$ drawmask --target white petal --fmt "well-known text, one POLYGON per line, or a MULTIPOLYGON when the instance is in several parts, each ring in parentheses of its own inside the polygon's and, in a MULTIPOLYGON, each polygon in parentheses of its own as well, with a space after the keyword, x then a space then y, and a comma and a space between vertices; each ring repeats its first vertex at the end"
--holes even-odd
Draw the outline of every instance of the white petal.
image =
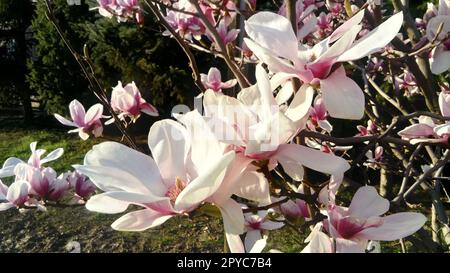
POLYGON ((413 234, 422 227, 425 223, 427 219, 423 214, 412 212, 403 212, 390 215, 382 218, 383 222, 381 226, 377 227, 367 228, 355 235, 359 238, 362 238, 370 240, 391 241, 403 238, 413 234))
POLYGON ((44 164, 48 162, 53 161, 59 158, 63 155, 64 151, 64 149, 62 148, 58 148, 48 154, 45 158, 41 159, 41 164, 44 164))
POLYGON ((215 193, 220 186, 222 182, 226 172, 227 168, 234 159, 235 157, 235 151, 230 151, 214 163, 210 168, 203 171, 199 176, 189 183, 187 187, 179 194, 177 198, 174 206, 176 210, 180 210, 187 209, 203 201, 215 193))
POLYGON ((251 230, 246 233, 244 242, 246 251, 249 252, 253 249, 254 246, 257 241, 262 239, 261 234, 259 230, 251 230))
POLYGON ((235 234, 225 233, 227 242, 231 253, 245 253, 244 245, 243 244, 241 239, 239 235, 235 234))
MULTIPOLYGON (((127 176, 133 176, 134 178, 130 181, 116 182, 120 185, 138 181, 142 186, 136 186, 140 188, 146 188, 157 195, 164 195, 168 189, 162 184, 162 181, 158 167, 152 158, 142 153, 132 149, 122 144, 114 142, 104 142, 94 146, 85 156, 84 165, 91 167, 100 166, 115 169, 122 173, 127 173, 127 176)), ((103 183, 101 179, 101 172, 99 178, 98 183, 103 183)), ((116 185, 112 187, 114 189, 119 185, 116 185)), ((107 180, 106 183, 111 184, 107 180)))
POLYGON ((245 29, 248 36, 257 43, 263 47, 287 59, 294 60, 297 55, 297 38, 288 19, 283 16, 270 12, 258 12, 247 20, 245 23, 245 29))
POLYGON ((7 158, 3 165, 2 169, 0 169, 0 178, 5 177, 13 176, 14 174, 14 169, 18 163, 23 163, 23 161, 21 159, 13 157, 7 158))
POLYGON ((363 186, 358 189, 353 198, 349 207, 349 214, 357 218, 368 218, 374 216, 379 216, 385 213, 389 210, 390 205, 388 200, 380 196, 374 187, 370 186, 363 186))
POLYGON ((144 209, 137 211, 131 212, 124 215, 115 221, 111 226, 113 229, 121 231, 142 231, 154 227, 158 226, 162 224, 174 215, 164 215, 150 209, 144 209))
POLYGON ((54 114, 54 116, 60 123, 64 125, 69 126, 77 127, 77 126, 74 122, 70 121, 58 114, 54 114))
POLYGON ((177 176, 184 181, 188 180, 186 176, 187 171, 185 167, 186 158, 189 151, 190 145, 186 129, 178 122, 167 119, 161 121, 155 122, 150 129, 148 137, 148 144, 152 153, 152 155, 161 173, 163 180, 170 185, 174 183, 177 176))
POLYGON ((337 59, 337 61, 342 62, 348 61, 355 60, 362 58, 378 51, 387 45, 398 33, 402 25, 403 21, 403 12, 399 12, 391 17, 376 28, 360 39, 348 50, 337 59))
POLYGON ((362 118, 364 114, 365 99, 361 88, 351 79, 346 76, 345 70, 342 66, 327 78, 321 81, 321 90, 326 108, 332 117, 345 119, 358 120, 362 118))
POLYGON ((327 174, 333 175, 342 174, 350 168, 350 167, 346 160, 331 154, 326 153, 303 146, 295 144, 285 144, 280 146, 276 157, 280 163, 284 161, 295 161, 302 165, 317 171, 327 174))
POLYGON ((230 198, 224 203, 220 204, 219 208, 221 212, 223 220, 224 228, 226 233, 237 235, 244 233, 244 221, 245 223, 244 216, 242 210, 241 205, 232 199, 230 198))
POLYGON ((299 90, 298 90, 288 108, 284 114, 293 121, 296 122, 302 119, 309 114, 309 110, 311 106, 313 100, 314 90, 311 86, 307 84, 303 84, 299 90))

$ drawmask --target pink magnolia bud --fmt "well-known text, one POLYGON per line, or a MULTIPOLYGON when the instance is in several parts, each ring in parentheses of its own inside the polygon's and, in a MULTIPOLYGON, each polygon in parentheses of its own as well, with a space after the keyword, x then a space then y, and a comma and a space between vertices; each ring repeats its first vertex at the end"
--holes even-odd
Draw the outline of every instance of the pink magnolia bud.
POLYGON ((233 79, 225 82, 222 82, 221 74, 219 70, 215 67, 211 67, 207 75, 202 73, 200 75, 201 77, 201 81, 206 89, 210 89, 216 92, 221 92, 222 90, 223 89, 227 89, 232 87, 236 85, 237 81, 237 80, 233 79))
POLYGON ((76 194, 78 196, 84 199, 90 198, 89 197, 95 192, 96 188, 96 187, 90 179, 84 175, 76 171, 72 172, 68 172, 66 178, 67 176, 67 180, 71 187, 73 187, 76 194))
POLYGON ((12 183, 9 187, 2 183, 0 179, 0 212, 14 207, 19 207, 26 203, 29 199, 28 193, 29 191, 29 184, 25 181, 19 180, 12 183))
POLYGON ((141 112, 151 116, 158 116, 158 112, 155 107, 150 104, 143 99, 139 90, 134 82, 130 83, 123 87, 121 82, 119 81, 117 86, 113 88, 111 99, 111 105, 114 111, 120 113, 119 117, 123 118, 127 116, 131 118, 134 121, 139 117, 141 112))
POLYGON ((49 190, 48 199, 54 201, 60 201, 66 194, 70 186, 67 180, 67 176, 66 174, 62 174, 57 178, 52 181, 49 186, 49 190))

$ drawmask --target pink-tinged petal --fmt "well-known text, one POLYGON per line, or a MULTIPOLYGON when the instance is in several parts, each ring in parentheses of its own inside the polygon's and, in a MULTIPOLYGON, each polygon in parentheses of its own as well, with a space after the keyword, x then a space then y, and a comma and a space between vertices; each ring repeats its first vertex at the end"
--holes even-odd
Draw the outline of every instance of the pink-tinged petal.
POLYGON ((64 125, 69 126, 77 127, 78 125, 71 121, 70 121, 58 114, 54 114, 54 116, 60 123, 64 125))
POLYGON ((158 111, 154 106, 149 103, 145 102, 147 103, 142 103, 140 106, 140 111, 150 116, 157 116, 159 115, 158 111))
POLYGON ((380 196, 374 187, 368 186, 364 186, 359 188, 353 197, 348 211, 350 215, 356 218, 369 218, 369 217, 382 215, 388 211, 390 205, 388 200, 380 196))
MULTIPOLYGON (((253 160, 249 158, 244 156, 240 153, 235 155, 235 159, 231 165, 228 168, 222 183, 216 191, 208 200, 208 201, 216 204, 220 204, 226 202, 230 198, 232 194, 236 194, 237 191, 242 193, 239 187, 246 187, 247 178, 246 176, 249 165, 253 160)), ((255 192, 256 196, 259 193, 255 192)), ((244 189, 241 190, 245 193, 244 189)), ((257 183, 256 181, 253 182, 257 183)))
MULTIPOLYGON (((75 132, 75 131, 78 132, 79 137, 83 140, 87 140, 89 138, 89 134, 85 132, 83 128, 81 128, 77 130, 71 130, 75 132)), ((69 133, 71 132, 70 130, 69 133)))
POLYGON ((64 149, 62 148, 58 148, 48 154, 45 158, 41 159, 40 162, 42 164, 44 164, 48 162, 53 161, 61 157, 64 153, 64 149))
POLYGON ((274 110, 279 108, 273 96, 273 94, 268 76, 266 72, 262 66, 262 64, 258 64, 256 67, 256 76, 257 84, 260 95, 261 105, 260 113, 262 120, 268 120, 274 111, 274 110))
POLYGON ((303 253, 332 253, 333 251, 333 245, 331 240, 327 235, 316 228, 314 228, 309 237, 309 242, 307 246, 300 252, 303 253))
POLYGON ((398 33, 402 25, 403 21, 403 12, 399 12, 391 17, 376 28, 360 39, 348 50, 336 60, 340 62, 343 62, 360 59, 378 51, 385 47, 398 33))
POLYGON ((84 123, 85 117, 85 109, 81 103, 77 100, 73 100, 69 105, 69 109, 70 111, 71 117, 74 123, 78 125, 80 127, 82 127, 86 124, 84 123))
POLYGON ((218 206, 221 212, 222 218, 223 219, 224 229, 226 233, 231 234, 238 235, 244 233, 244 224, 245 222, 243 212, 240 204, 230 198, 225 202, 218 206))
POLYGON ((284 144, 279 147, 276 157, 280 163, 284 161, 296 161, 305 166, 314 170, 331 175, 342 174, 350 168, 350 167, 346 160, 331 154, 326 153, 303 146, 295 144, 284 144))
POLYGON ((6 197, 8 190, 8 186, 6 186, 0 179, 0 201, 6 199, 6 197))
POLYGON ((365 10, 361 10, 334 31, 328 39, 330 44, 331 43, 335 41, 341 37, 349 30, 356 25, 360 24, 360 23, 364 17, 364 14, 365 10))
MULTIPOLYGON (((450 135, 450 124, 443 124, 435 127, 434 130, 435 134, 439 136, 439 137, 448 136, 450 135)), ((443 142, 446 142, 446 140, 443 140, 443 142)))
POLYGON ((258 13, 249 18, 245 23, 245 29, 247 34, 250 38, 261 46, 282 57, 291 60, 297 59, 297 53, 298 47, 297 42, 297 38, 288 19, 283 16, 270 12, 258 12, 258 13))
POLYGON ((220 143, 217 138, 210 123, 205 122, 208 118, 201 115, 196 109, 178 117, 178 120, 186 126, 191 142, 190 158, 195 168, 197 173, 202 169, 210 169, 217 159, 222 157, 225 149, 225 144, 220 143))
POLYGON ((364 110, 365 100, 364 95, 360 87, 351 79, 346 76, 345 70, 341 65, 335 72, 325 79, 320 81, 322 94, 326 108, 332 117, 345 119, 358 120, 362 118, 364 114, 364 110))
POLYGON ((341 238, 336 238, 336 253, 365 253, 366 245, 367 247, 367 242, 366 240, 358 241, 354 241, 341 238))
POLYGON ((28 199, 29 188, 29 184, 25 181, 20 180, 14 182, 9 186, 6 198, 9 202, 17 206, 24 204, 28 199))
POLYGON ((137 211, 131 212, 124 215, 115 221, 111 226, 113 229, 121 231, 141 231, 158 226, 162 224, 174 215, 166 215, 162 214, 150 209, 144 209, 137 211))
POLYGON ((232 79, 227 81, 223 83, 222 83, 221 87, 222 89, 226 89, 234 87, 237 83, 237 80, 236 79, 232 79))
POLYGON ((148 137, 148 143, 154 159, 158 167, 164 182, 168 188, 169 187, 174 184, 177 177, 184 181, 187 181, 185 164, 189 150, 190 144, 186 129, 179 123, 173 120, 165 119, 154 123, 150 129, 148 137))
POLYGON ((433 127, 432 127, 427 124, 423 124, 419 123, 420 124, 414 124, 407 127, 399 132, 397 133, 402 137, 408 139, 418 138, 423 137, 431 136, 434 134, 433 127))
POLYGON ((207 79, 208 82, 211 83, 215 82, 220 83, 221 81, 221 74, 219 70, 215 67, 211 67, 208 72, 207 79))
POLYGON ((438 40, 442 40, 446 38, 448 33, 450 32, 450 19, 449 15, 440 15, 434 17, 430 19, 427 25, 426 31, 426 35, 429 41, 431 41, 435 38, 440 25, 443 24, 443 26, 442 30, 439 34, 438 36, 438 40))
POLYGON ((254 243, 252 248, 250 249, 249 253, 261 253, 266 246, 267 242, 268 235, 264 235, 263 238, 262 238, 258 240, 254 243))
POLYGON ((403 238, 413 234, 422 227, 425 223, 427 219, 423 214, 412 212, 402 212, 383 217, 383 221, 381 226, 368 228, 362 231, 355 235, 356 237, 371 240, 391 241, 403 238))
POLYGON ((261 204, 270 204, 271 201, 270 196, 270 190, 269 185, 267 180, 263 174, 255 171, 245 171, 242 175, 238 180, 234 194, 240 197, 257 202, 261 204))
POLYGON ((430 64, 431 72, 436 75, 438 75, 447 71, 450 69, 450 52, 449 50, 445 50, 443 46, 438 46, 433 49, 432 53, 432 57, 430 59, 430 64))
POLYGON ((0 203, 0 211, 4 211, 9 209, 15 207, 14 204, 10 203, 0 203))
POLYGON ((347 49, 351 48, 352 45, 358 34, 361 30, 362 26, 360 25, 356 25, 351 28, 338 40, 321 55, 314 63, 319 63, 330 59, 334 59, 345 52, 347 49))
POLYGON ((290 119, 295 122, 297 122, 304 118, 309 114, 309 110, 311 106, 313 100, 314 90, 311 86, 307 84, 303 84, 299 90, 298 90, 288 108, 285 112, 285 115, 290 119))
POLYGON ((298 162, 295 160, 284 159, 280 161, 279 162, 283 169, 293 180, 298 181, 302 181, 304 174, 304 170, 302 164, 298 162))
POLYGON ((21 159, 13 157, 9 157, 11 158, 6 159, 2 167, 2 169, 0 169, 0 178, 5 177, 13 176, 14 174, 14 169, 19 163, 23 163, 23 161, 21 159))
POLYGON ((439 95, 439 103, 441 114, 445 117, 450 117, 450 93, 442 92, 439 95))
POLYGON ((245 249, 241 239, 239 235, 237 234, 235 234, 225 233, 227 242, 231 253, 245 253, 245 249))
POLYGON ((99 104, 96 104, 91 107, 90 107, 85 116, 84 121, 86 125, 91 125, 102 117, 103 111, 103 105, 99 104))
POLYGON ((297 33, 297 37, 299 41, 301 41, 307 36, 313 32, 317 29, 317 18, 315 15, 304 20, 303 25, 298 31, 297 33))
POLYGON ((197 178, 190 182, 182 192, 178 196, 175 202, 174 208, 177 210, 185 210, 190 208, 202 202, 215 193, 220 186, 224 179, 227 168, 231 164, 235 157, 235 151, 230 151, 217 160, 209 168, 202 171, 197 178))
POLYGON ((269 70, 274 73, 279 72, 284 72, 293 74, 297 72, 296 71, 293 65, 289 62, 283 59, 276 57, 273 53, 247 38, 243 38, 247 46, 260 61, 268 65, 269 70))
POLYGON ((97 179, 96 185, 105 191, 114 190, 116 189, 134 192, 141 192, 150 191, 157 195, 162 196, 166 193, 167 189, 163 184, 158 168, 155 162, 151 157, 132 149, 122 144, 114 142, 104 142, 95 146, 85 155, 84 162, 84 166, 94 170, 98 175, 94 174, 97 179), (112 169, 112 173, 106 172, 104 179, 101 170, 95 170, 98 168, 106 168, 106 170, 112 169), (116 171, 119 177, 114 177, 116 171))
POLYGON ((92 196, 87 202, 85 206, 88 210, 101 213, 110 214, 114 214, 123 212, 127 209, 130 204, 130 202, 118 200, 118 199, 110 197, 109 192, 104 193, 92 196))
POLYGON ((246 251, 249 252, 252 250, 257 241, 258 241, 262 239, 260 230, 251 230, 246 233, 244 243, 246 251))

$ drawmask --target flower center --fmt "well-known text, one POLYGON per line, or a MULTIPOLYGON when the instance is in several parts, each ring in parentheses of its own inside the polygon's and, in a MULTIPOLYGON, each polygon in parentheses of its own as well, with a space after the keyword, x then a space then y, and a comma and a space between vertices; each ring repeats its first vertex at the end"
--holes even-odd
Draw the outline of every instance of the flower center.
POLYGON ((176 177, 174 185, 171 186, 166 193, 165 196, 170 198, 171 202, 175 203, 176 200, 178 196, 187 185, 187 183, 179 178, 180 177, 176 177))

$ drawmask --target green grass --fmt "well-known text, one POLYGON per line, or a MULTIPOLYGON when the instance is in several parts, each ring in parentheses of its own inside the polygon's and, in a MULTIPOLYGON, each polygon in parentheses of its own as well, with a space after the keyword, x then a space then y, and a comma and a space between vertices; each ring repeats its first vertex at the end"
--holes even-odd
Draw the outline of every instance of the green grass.
MULTIPOLYGON (((222 252, 224 243, 221 219, 209 218, 202 216, 192 219, 185 217, 178 217, 171 219, 159 227, 136 233, 114 231, 109 225, 121 215, 108 215, 91 212, 82 207, 59 208, 49 207, 47 212, 31 211, 20 213, 13 209, 0 213, 0 252, 66 252, 65 245, 72 240, 80 242, 83 252, 222 252)), ((74 134, 69 135, 64 131, 53 129, 30 129, 9 126, 0 128, 0 165, 8 157, 15 156, 27 161, 30 154, 29 144, 34 141, 38 141, 38 147, 48 151, 61 147, 66 151, 61 158, 48 164, 59 173, 64 171, 71 170, 71 165, 82 163, 84 154, 95 144, 106 139, 90 139, 82 141, 74 134)), ((265 250, 276 249, 285 252, 297 252, 302 251, 307 232, 293 231, 289 226, 269 233, 268 245, 265 250)), ((400 252, 399 241, 391 243, 383 243, 383 250, 390 252, 400 252)), ((146 135, 137 138, 140 145, 145 145, 146 135)))
MULTIPOLYGON (((83 252, 223 252, 223 227, 220 219, 208 218, 203 216, 193 219, 185 217, 177 217, 156 228, 141 232, 119 232, 112 229, 109 225, 121 215, 112 215, 100 214, 88 211, 84 207, 60 208, 49 207, 47 212, 29 211, 25 213, 19 213, 16 209, 0 213, 0 252, 65 252, 65 245, 69 242, 74 240, 80 242, 83 252)), ((72 169, 71 165, 82 163, 84 155, 93 145, 106 139, 91 139, 84 141, 80 140, 77 135, 68 134, 64 131, 53 129, 27 129, 9 126, 5 128, 0 128, 0 164, 9 157, 13 156, 26 160, 30 155, 29 144, 34 141, 38 141, 38 147, 50 151, 59 147, 64 148, 64 155, 57 160, 46 165, 55 169, 58 173, 72 169)), ((286 228, 270 234, 270 242, 267 249, 275 248, 284 251, 299 251, 303 248, 292 240, 291 231, 286 228)), ((137 141, 143 145, 145 141, 145 136, 140 136, 137 141)))

